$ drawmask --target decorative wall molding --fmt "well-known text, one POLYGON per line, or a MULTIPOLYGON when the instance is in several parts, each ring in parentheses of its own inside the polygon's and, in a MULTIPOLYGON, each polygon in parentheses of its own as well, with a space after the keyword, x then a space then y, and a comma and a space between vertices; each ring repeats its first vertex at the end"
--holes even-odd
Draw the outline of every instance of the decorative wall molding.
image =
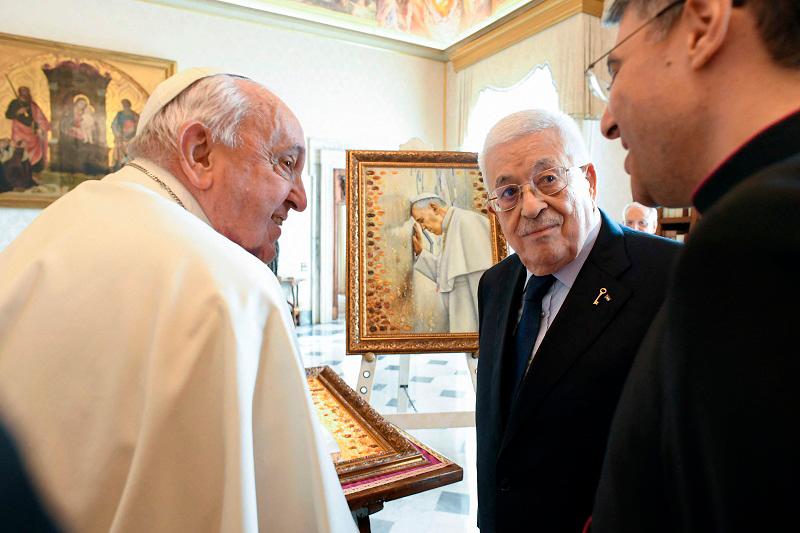
POLYGON ((499 20, 499 24, 481 35, 476 35, 474 39, 465 43, 458 43, 445 51, 457 72, 499 52, 525 39, 557 24, 570 17, 580 13, 585 13, 598 17, 602 17, 603 7, 603 0, 543 0, 522 12, 513 13, 507 20, 499 20))

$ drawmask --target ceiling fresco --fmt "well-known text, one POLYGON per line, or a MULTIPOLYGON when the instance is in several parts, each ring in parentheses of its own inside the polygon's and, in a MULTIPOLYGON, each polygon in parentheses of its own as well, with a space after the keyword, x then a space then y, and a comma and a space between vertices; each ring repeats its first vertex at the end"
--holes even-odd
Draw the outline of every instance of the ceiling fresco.
POLYGON ((502 17, 529 3, 534 0, 221 0, 225 3, 233 4, 345 29, 352 30, 442 50, 466 38, 502 17))

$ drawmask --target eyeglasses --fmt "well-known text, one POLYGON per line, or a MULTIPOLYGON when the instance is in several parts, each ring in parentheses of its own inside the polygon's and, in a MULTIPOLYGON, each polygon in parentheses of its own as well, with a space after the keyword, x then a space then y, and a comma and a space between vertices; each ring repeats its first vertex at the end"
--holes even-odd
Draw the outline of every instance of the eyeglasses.
POLYGON ((612 52, 654 21, 675 7, 685 3, 685 0, 678 0, 669 4, 656 13, 654 16, 642 24, 623 39, 607 52, 591 63, 586 69, 585 74, 590 89, 594 95, 604 102, 608 102, 611 88, 616 72, 611 72, 607 65, 605 70, 601 68, 599 73, 595 70, 595 66, 603 60, 607 58, 612 52))
POLYGON ((546 196, 553 196, 561 192, 569 183, 569 172, 579 170, 585 174, 589 165, 577 167, 556 167, 542 171, 532 176, 523 184, 511 184, 499 187, 492 191, 487 203, 494 211, 503 212, 508 211, 516 207, 522 195, 523 187, 528 186, 532 192, 537 191, 546 196))

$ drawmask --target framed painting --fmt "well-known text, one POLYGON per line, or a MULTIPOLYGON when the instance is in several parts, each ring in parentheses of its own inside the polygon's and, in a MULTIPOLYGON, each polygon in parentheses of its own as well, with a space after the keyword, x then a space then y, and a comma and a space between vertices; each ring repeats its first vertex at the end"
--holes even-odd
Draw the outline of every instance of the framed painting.
POLYGON ((495 217, 486 209, 487 194, 474 153, 451 152, 375 151, 347 151, 348 239, 347 341, 349 353, 393 353, 470 352, 478 349, 477 284, 483 272, 506 256, 506 245, 495 217))
POLYGON ((0 33, 0 144, 0 205, 18 207, 44 207, 86 179, 97 179, 120 168, 127 160, 127 144, 135 134, 139 113, 154 87, 175 72, 176 64, 172 61, 40 40, 0 33))
POLYGON ((306 368, 306 379, 318 418, 329 437, 332 459, 349 506, 359 517, 359 524, 370 513, 380 510, 386 502, 463 480, 463 468, 389 423, 351 388, 328 366, 306 368))
POLYGON ((331 454, 340 482, 346 483, 389 473, 424 464, 425 460, 421 453, 404 438, 397 429, 384 419, 362 399, 328 366, 306 368, 306 377, 312 399, 321 423, 335 442, 335 447, 331 454))

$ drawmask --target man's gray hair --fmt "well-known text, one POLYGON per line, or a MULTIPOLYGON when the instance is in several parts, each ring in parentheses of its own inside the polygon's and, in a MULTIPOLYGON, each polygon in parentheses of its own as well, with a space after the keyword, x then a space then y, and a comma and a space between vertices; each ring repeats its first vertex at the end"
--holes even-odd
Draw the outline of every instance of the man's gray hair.
POLYGON ((623 210, 623 220, 627 219, 627 212, 630 208, 635 207, 642 209, 645 213, 646 221, 649 225, 653 225, 657 224, 657 216, 658 214, 656 209, 651 207, 646 206, 636 201, 628 203, 623 210))
POLYGON ((564 153, 569 159, 572 165, 580 166, 589 162, 590 158, 584 140, 576 123, 571 117, 559 111, 552 111, 540 109, 531 109, 517 112, 507 116, 499 121, 487 134, 482 151, 479 155, 479 164, 485 185, 490 189, 486 167, 486 161, 491 151, 497 147, 522 137, 551 130, 557 134, 561 141, 564 153))
POLYGON ((199 80, 183 91, 155 115, 145 127, 131 142, 128 149, 129 155, 133 158, 141 156, 159 163, 164 163, 176 157, 179 151, 178 140, 178 129, 189 121, 199 121, 209 129, 213 141, 232 148, 238 148, 242 142, 240 131, 241 124, 252 110, 249 98, 238 84, 239 80, 248 79, 237 76, 223 74, 207 77, 199 80))

